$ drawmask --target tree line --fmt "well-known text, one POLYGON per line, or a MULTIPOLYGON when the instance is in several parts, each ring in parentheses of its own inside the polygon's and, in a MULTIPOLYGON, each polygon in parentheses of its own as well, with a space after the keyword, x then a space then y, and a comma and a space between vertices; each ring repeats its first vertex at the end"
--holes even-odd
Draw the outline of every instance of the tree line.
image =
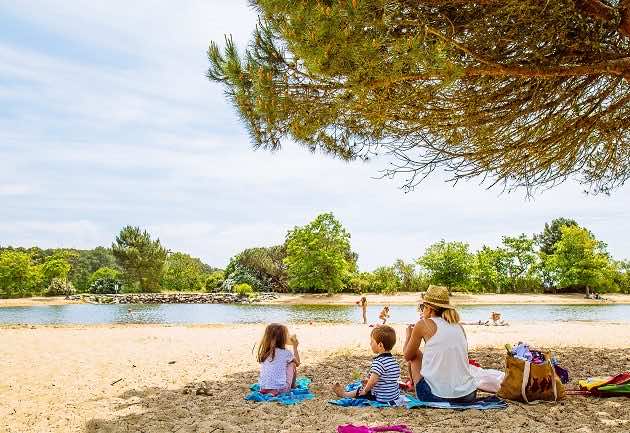
POLYGON ((498 293, 515 292, 617 292, 630 293, 630 260, 614 260, 607 251, 604 243, 572 219, 558 218, 546 224, 541 232, 531 235, 504 236, 498 247, 482 246, 478 251, 471 251, 468 243, 442 240, 427 247, 421 256, 410 262, 399 259, 389 266, 380 266, 370 272, 360 271, 357 266, 358 254, 352 250, 349 233, 332 213, 323 213, 307 224, 289 230, 282 245, 248 248, 231 258, 225 269, 214 268, 187 254, 167 250, 160 241, 138 227, 124 226, 109 249, 101 246, 91 250, 0 247, 0 297, 20 297, 36 295, 66 295, 78 292, 103 293, 177 291, 234 291, 245 294, 257 291, 331 293, 346 291, 361 293, 392 293, 400 291, 423 291, 431 284, 445 285, 451 290, 498 293))

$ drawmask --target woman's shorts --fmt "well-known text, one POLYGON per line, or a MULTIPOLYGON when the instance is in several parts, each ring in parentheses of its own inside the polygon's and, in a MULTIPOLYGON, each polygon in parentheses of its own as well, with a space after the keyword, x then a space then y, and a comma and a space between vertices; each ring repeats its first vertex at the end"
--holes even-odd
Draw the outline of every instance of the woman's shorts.
POLYGON ((420 378, 422 379, 416 384, 416 396, 420 401, 431 402, 444 402, 461 403, 465 403, 474 402, 476 399, 476 390, 465 396, 456 398, 444 398, 436 396, 433 394, 429 385, 424 378, 420 378))

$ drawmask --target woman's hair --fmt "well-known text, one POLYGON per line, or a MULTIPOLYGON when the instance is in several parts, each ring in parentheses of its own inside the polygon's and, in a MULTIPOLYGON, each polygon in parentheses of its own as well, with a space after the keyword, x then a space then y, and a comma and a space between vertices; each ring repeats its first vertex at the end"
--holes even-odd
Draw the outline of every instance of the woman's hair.
POLYGON ((436 315, 444 319, 447 323, 452 324, 457 324, 460 322, 460 318, 459 314, 456 309, 446 309, 437 307, 430 304, 425 304, 435 311, 436 315))
POLYGON ((260 364, 270 357, 272 361, 275 355, 275 349, 277 348, 284 349, 288 338, 288 328, 282 324, 272 323, 267 326, 259 346, 257 356, 257 360, 260 364))

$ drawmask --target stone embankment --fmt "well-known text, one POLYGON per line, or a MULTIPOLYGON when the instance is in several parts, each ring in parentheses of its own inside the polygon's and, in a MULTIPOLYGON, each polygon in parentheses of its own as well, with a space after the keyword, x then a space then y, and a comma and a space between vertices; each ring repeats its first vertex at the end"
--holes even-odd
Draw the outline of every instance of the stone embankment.
POLYGON ((250 296, 226 292, 219 292, 215 293, 152 293, 104 294, 88 294, 70 295, 65 298, 69 300, 80 301, 88 303, 105 304, 212 304, 257 303, 277 299, 278 295, 274 293, 255 293, 250 296))

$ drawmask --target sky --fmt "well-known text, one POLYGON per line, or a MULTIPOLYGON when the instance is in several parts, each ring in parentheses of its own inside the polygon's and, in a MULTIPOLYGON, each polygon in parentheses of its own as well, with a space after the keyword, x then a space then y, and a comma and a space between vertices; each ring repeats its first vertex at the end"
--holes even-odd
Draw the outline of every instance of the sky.
POLYGON ((384 161, 346 163, 323 155, 313 155, 292 142, 276 153, 253 150, 248 135, 220 86, 204 77, 208 64, 206 50, 211 39, 221 43, 227 33, 244 49, 258 19, 245 1, 184 0, 179 2, 130 1, 70 1, 0 0, 0 245, 87 248, 110 245, 123 225, 144 227, 170 250, 187 252, 216 267, 224 267, 231 256, 248 247, 280 244, 290 228, 308 223, 322 212, 333 212, 351 234, 352 247, 359 255, 359 267, 366 271, 401 258, 410 261, 422 255, 427 246, 440 240, 468 242, 473 250, 484 244, 498 246, 502 236, 541 232, 545 223, 560 216, 573 218, 605 242, 614 258, 630 258, 630 185, 605 196, 588 195, 573 181, 529 199, 520 191, 508 194, 473 181, 451 185, 438 173, 411 192, 401 190, 402 180, 377 179, 384 161))

